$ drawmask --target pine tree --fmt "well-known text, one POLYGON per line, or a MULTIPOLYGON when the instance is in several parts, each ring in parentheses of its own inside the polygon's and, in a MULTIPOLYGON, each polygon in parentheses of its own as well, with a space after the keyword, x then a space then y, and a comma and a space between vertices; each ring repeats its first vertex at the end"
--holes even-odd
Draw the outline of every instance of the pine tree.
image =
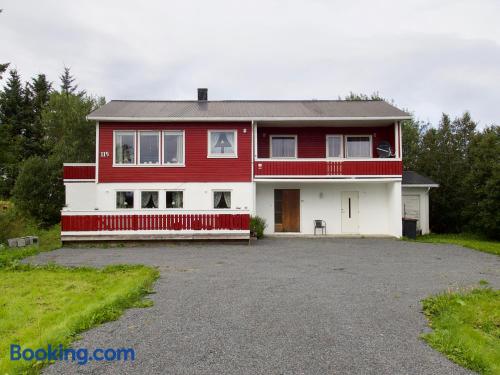
POLYGON ((61 90, 60 92, 66 94, 70 94, 74 95, 83 96, 86 94, 85 90, 77 91, 78 87, 79 86, 73 82, 75 82, 75 78, 71 75, 70 68, 68 67, 64 67, 64 71, 62 75, 60 76, 61 84, 60 86, 61 90))
POLYGON ((44 74, 38 74, 36 77, 32 78, 31 82, 28 83, 26 91, 30 98, 30 102, 32 110, 32 120, 31 145, 31 149, 29 153, 31 155, 47 156, 47 149, 45 143, 45 133, 46 133, 41 120, 42 112, 49 100, 50 94, 52 91, 52 83, 49 82, 44 74))

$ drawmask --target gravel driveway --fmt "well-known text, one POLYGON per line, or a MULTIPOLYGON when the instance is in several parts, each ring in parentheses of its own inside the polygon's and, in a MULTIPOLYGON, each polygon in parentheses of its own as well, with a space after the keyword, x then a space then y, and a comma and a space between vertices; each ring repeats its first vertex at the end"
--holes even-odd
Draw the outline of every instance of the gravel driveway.
POLYGON ((456 374, 468 373, 427 346, 418 336, 426 330, 426 321, 421 312, 420 300, 433 293, 460 286, 469 286, 484 278, 497 288, 500 284, 499 257, 450 245, 432 245, 381 239, 325 239, 271 238, 262 240, 251 246, 235 244, 177 244, 148 247, 101 249, 65 249, 37 255, 29 260, 34 263, 56 262, 61 264, 101 266, 116 263, 142 263, 159 267, 161 276, 151 297, 155 303, 152 308, 128 310, 118 321, 108 323, 86 332, 73 347, 133 347, 136 353, 136 361, 127 363, 109 362, 90 363, 84 366, 59 362, 47 368, 44 373, 127 374, 347 374, 456 374))

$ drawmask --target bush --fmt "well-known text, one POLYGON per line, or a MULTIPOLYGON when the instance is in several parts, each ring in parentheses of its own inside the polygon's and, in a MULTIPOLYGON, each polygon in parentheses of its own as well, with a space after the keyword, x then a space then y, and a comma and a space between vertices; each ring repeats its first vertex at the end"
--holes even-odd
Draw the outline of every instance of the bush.
POLYGON ((250 222, 250 227, 251 233, 255 235, 259 239, 263 237, 264 235, 264 231, 267 226, 266 221, 265 219, 258 216, 252 216, 250 222))
POLYGON ((60 211, 64 203, 64 187, 62 179, 62 165, 57 159, 53 158, 46 160, 39 157, 33 157, 28 159, 24 162, 14 187, 13 192, 13 200, 17 208, 22 213, 31 217, 41 226, 47 227, 60 222, 60 211))

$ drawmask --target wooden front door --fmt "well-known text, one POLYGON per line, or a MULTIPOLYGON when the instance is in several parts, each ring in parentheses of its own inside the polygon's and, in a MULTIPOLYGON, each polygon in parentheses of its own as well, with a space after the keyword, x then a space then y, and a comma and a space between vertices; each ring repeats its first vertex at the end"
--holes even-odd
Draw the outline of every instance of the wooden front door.
POLYGON ((275 232, 300 232, 300 189, 276 189, 274 194, 275 220, 275 232))

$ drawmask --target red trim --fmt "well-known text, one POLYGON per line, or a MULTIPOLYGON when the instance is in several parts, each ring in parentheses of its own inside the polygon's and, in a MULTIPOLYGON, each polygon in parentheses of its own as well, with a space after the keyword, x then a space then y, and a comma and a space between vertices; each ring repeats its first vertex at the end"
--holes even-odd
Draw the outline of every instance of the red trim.
POLYGON ((254 170, 255 176, 343 176, 366 175, 402 175, 402 161, 398 160, 354 161, 347 160, 345 161, 328 161, 255 161, 254 170))
POLYGON ((61 231, 109 231, 132 230, 249 230, 249 226, 250 218, 249 214, 125 214, 121 215, 67 215, 61 217, 61 231))
POLYGON ((64 180, 95 180, 95 166, 63 166, 63 176, 64 180))

